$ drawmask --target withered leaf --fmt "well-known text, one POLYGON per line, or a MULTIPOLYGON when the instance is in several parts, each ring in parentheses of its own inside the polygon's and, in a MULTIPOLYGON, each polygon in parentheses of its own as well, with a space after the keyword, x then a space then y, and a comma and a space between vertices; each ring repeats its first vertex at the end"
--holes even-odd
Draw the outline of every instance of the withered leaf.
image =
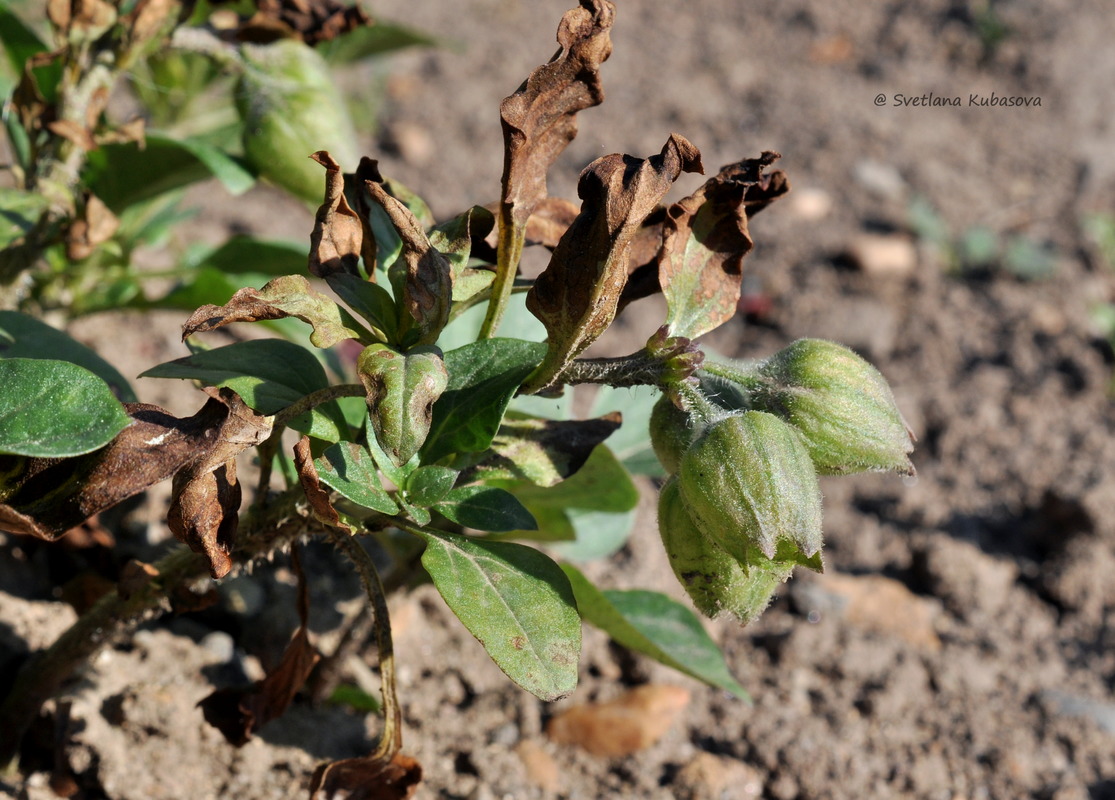
POLYGON ((527 307, 544 323, 548 333, 548 353, 541 367, 527 382, 527 391, 537 391, 546 387, 571 360, 597 339, 612 322, 628 275, 629 247, 635 233, 682 172, 702 171, 699 151, 685 138, 673 133, 659 155, 644 160, 616 154, 599 158, 582 172, 577 191, 583 202, 581 212, 560 240, 545 271, 537 279, 527 297, 527 307))
POLYGON ((524 224, 536 205, 546 196, 546 175, 549 168, 577 133, 576 113, 603 102, 603 92, 598 73, 599 66, 612 54, 610 32, 616 8, 609 0, 581 0, 580 7, 565 12, 556 35, 561 48, 548 63, 535 69, 521 87, 501 103, 500 113, 505 143, 502 202, 518 225, 524 224))
POLYGON ((170 25, 177 16, 178 4, 175 0, 138 0, 133 10, 126 18, 133 47, 139 45, 155 37, 170 25))
POLYGON ((403 254, 407 272, 403 288, 404 306, 419 334, 416 343, 420 345, 434 343, 448 320, 452 294, 452 269, 449 261, 431 244, 418 220, 408 208, 388 193, 381 183, 369 181, 365 184, 373 200, 383 209, 402 240, 403 254))
POLYGON ((301 486, 316 518, 323 523, 332 527, 345 527, 341 521, 338 513, 331 503, 328 490, 321 482, 312 455, 309 437, 304 435, 294 447, 294 459, 301 486))
POLYGON ((231 744, 239 747, 247 743, 252 734, 268 722, 282 715, 305 683, 321 656, 310 642, 307 629, 308 623, 309 601, 307 583, 296 550, 292 550, 292 565, 298 581, 298 608, 300 624, 284 652, 279 664, 261 680, 248 687, 231 687, 217 690, 202 700, 199 705, 207 722, 217 728, 231 744))
POLYGON ((237 526, 241 492, 236 476, 236 456, 244 450, 262 443, 271 433, 273 419, 252 410, 232 390, 208 388, 212 400, 227 407, 227 414, 205 452, 183 466, 174 476, 172 498, 167 520, 170 529, 178 539, 209 560, 211 575, 215 578, 224 577, 231 568, 230 554, 237 526))
POLYGON ((98 197, 91 194, 87 194, 79 217, 72 222, 68 231, 66 245, 68 258, 75 261, 84 259, 91 255, 99 245, 110 239, 119 228, 119 220, 98 197))
POLYGON ((299 39, 312 46, 320 42, 331 40, 358 27, 371 24, 372 20, 359 4, 347 5, 337 0, 256 0, 257 12, 237 29, 237 38, 245 42, 264 43, 287 37, 299 39))
POLYGON ((595 447, 606 439, 622 425, 622 415, 617 411, 596 419, 561 421, 510 415, 506 417, 491 445, 493 455, 475 466, 475 475, 483 480, 526 480, 543 487, 553 486, 577 472, 583 465, 595 447))
POLYGON ((659 280, 668 303, 667 325, 670 335, 693 339, 716 328, 734 316, 740 293, 743 259, 753 246, 747 220, 790 189, 785 174, 778 170, 764 176, 763 170, 779 157, 778 153, 764 152, 759 159, 750 159, 725 166, 696 192, 670 207, 667 214, 662 246, 657 260, 659 280))
POLYGON ((54 541, 92 515, 107 509, 194 464, 207 463, 215 453, 214 470, 257 439, 261 441, 270 430, 270 418, 258 416, 242 405, 233 392, 210 400, 192 417, 180 419, 153 405, 134 403, 123 404, 134 421, 103 448, 78 457, 53 459, 0 456, 0 475, 3 485, 0 506, 0 529, 54 541), (238 409, 233 414, 230 402, 238 409))
POLYGON ((348 204, 344 194, 344 179, 340 166, 327 151, 319 151, 310 156, 326 169, 326 187, 324 201, 317 212, 312 234, 308 268, 315 277, 324 278, 337 273, 359 275, 358 265, 362 247, 363 231, 360 219, 348 204))
POLYGON ((96 149, 97 144, 90 130, 76 120, 66 119, 51 121, 46 127, 54 134, 71 142, 87 152, 96 149))
POLYGON ((350 315, 336 303, 312 288, 308 280, 301 276, 293 275, 274 278, 261 289, 245 288, 238 290, 224 306, 206 305, 196 310, 183 325, 183 339, 197 332, 209 331, 234 322, 250 322, 295 317, 313 326, 314 330, 310 337, 311 343, 320 348, 326 348, 348 339, 361 339, 368 335, 350 315))
POLYGON ((413 797, 422 778, 422 766, 413 758, 398 752, 389 762, 375 757, 348 759, 330 763, 318 767, 311 780, 310 800, 406 800, 413 797))

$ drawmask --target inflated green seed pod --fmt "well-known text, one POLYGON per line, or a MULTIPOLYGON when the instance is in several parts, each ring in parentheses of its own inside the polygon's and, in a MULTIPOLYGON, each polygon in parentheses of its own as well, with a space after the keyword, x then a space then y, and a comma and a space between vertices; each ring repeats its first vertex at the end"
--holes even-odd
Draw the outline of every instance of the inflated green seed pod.
POLYGON ((758 374, 768 381, 769 389, 755 395, 755 405, 785 418, 797 428, 804 438, 817 470, 822 474, 846 474, 864 471, 895 471, 901 474, 913 474, 914 469, 907 455, 914 449, 911 436, 899 412, 887 381, 874 367, 848 348, 826 340, 802 339, 781 350, 762 364, 758 374))
POLYGON ((325 176, 320 166, 309 158, 312 153, 326 149, 344 169, 355 170, 359 157, 356 132, 344 101, 332 78, 328 65, 317 51, 301 42, 290 38, 263 45, 243 45, 241 50, 244 67, 235 91, 236 105, 244 125, 243 142, 246 156, 260 175, 301 198, 320 204, 325 191, 325 176))
POLYGON ((432 407, 448 385, 448 375, 440 349, 431 346, 415 348, 403 353, 383 344, 372 344, 361 353, 357 362, 358 375, 366 390, 370 424, 380 446, 397 466, 405 465, 420 449, 428 434, 432 419, 432 407))
POLYGON ((697 527, 735 559, 750 566, 755 548, 768 559, 774 559, 783 540, 790 541, 805 557, 816 555, 822 546, 821 515, 821 496, 815 469, 801 436, 789 425, 770 413, 750 411, 725 417, 708 426, 684 453, 678 475, 682 498, 697 527))
POLYGON ((712 619, 729 615, 744 624, 750 623, 765 610, 778 586, 790 576, 795 563, 771 561, 757 554, 751 566, 745 567, 699 530, 685 506, 676 477, 670 477, 660 490, 658 523, 660 535, 673 571, 699 611, 712 619))
POLYGON ((651 443, 657 457, 668 474, 672 475, 677 472, 683 455, 697 433, 692 416, 676 406, 667 396, 663 395, 654 406, 650 417, 649 428, 651 443))

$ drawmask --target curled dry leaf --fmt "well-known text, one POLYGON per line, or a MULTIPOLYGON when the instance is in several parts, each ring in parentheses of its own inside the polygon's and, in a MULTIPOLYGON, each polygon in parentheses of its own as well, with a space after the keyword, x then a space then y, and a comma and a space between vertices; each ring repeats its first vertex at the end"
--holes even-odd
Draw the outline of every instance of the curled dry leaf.
POLYGON ((323 486, 313 461, 309 437, 304 435, 294 447, 294 459, 301 486, 316 518, 323 523, 332 527, 345 527, 331 502, 328 489, 323 486))
POLYGON ((581 211, 558 244, 547 267, 527 295, 527 307, 547 326, 549 351, 543 364, 527 384, 531 391, 543 390, 575 356, 596 340, 612 322, 628 275, 629 245, 636 232, 682 172, 702 171, 699 151, 683 136, 672 134, 659 155, 643 160, 617 154, 601 157, 583 171, 577 191, 583 202, 581 211))
POLYGON ((217 728, 231 744, 239 747, 247 743, 252 734, 268 722, 281 716, 304 684, 320 658, 320 654, 309 641, 308 628, 309 599, 307 582, 295 548, 292 552, 292 565, 298 581, 298 609, 300 624, 288 645, 278 665, 261 680, 247 687, 232 687, 217 690, 202 700, 199 705, 207 722, 217 728))
POLYGON ((67 233, 67 257, 75 261, 84 259, 91 255, 99 245, 110 239, 116 232, 119 227, 119 220, 98 197, 87 193, 80 216, 72 222, 67 233))
POLYGON ((244 450, 262 443, 271 433, 273 418, 259 414, 250 408, 232 390, 208 388, 211 398, 208 405, 214 403, 226 406, 226 415, 205 451, 183 466, 174 476, 172 499, 167 520, 170 529, 178 539, 209 559, 211 575, 215 578, 223 577, 231 568, 230 555, 238 521, 241 490, 236 478, 236 456, 244 450))
POLYGON ((360 219, 348 204, 344 194, 344 179, 340 166, 327 151, 319 151, 310 156, 326 169, 326 187, 324 201, 317 212, 312 236, 308 267, 311 274, 324 279, 336 273, 359 274, 358 265, 362 250, 363 227, 360 219))
POLYGON ((662 246, 657 259, 658 278, 668 304, 667 324, 670 335, 693 339, 720 326, 735 314, 740 294, 743 258, 753 248, 747 220, 790 189, 785 174, 778 170, 764 176, 763 170, 781 156, 768 150, 761 156, 725 166, 696 192, 671 206, 666 216, 662 246))
POLYGON ((372 20, 359 4, 347 5, 337 0, 256 0, 257 12, 241 25, 236 35, 241 41, 264 43, 281 38, 296 38, 312 46, 320 42, 329 41, 356 28, 372 24, 372 20))
POLYGON ((179 4, 176 0, 138 0, 130 14, 124 19, 128 26, 132 47, 140 45, 154 38, 172 25, 176 21, 179 4))
POLYGON ((206 305, 196 309, 183 326, 183 339, 195 333, 209 331, 234 322, 250 322, 295 317, 313 326, 314 331, 310 338, 311 343, 320 348, 326 348, 345 340, 361 338, 361 333, 347 325, 346 315, 337 304, 321 293, 314 291, 305 277, 293 275, 275 278, 258 290, 249 287, 238 290, 224 306, 206 305))
POLYGON ((398 752, 388 761, 373 756, 365 758, 347 759, 318 767, 311 781, 310 800, 406 800, 413 797, 422 779, 422 767, 416 759, 398 752))
POLYGON ((124 407, 134 421, 103 448, 78 457, 62 459, 23 458, 0 455, 0 472, 6 479, 0 511, 0 529, 54 540, 92 515, 109 508, 164 479, 175 476, 172 504, 167 521, 175 536, 208 559, 213 577, 226 575, 231 565, 229 554, 236 525, 240 494, 235 478, 235 457, 243 450, 262 442, 271 433, 271 418, 254 413, 230 390, 212 391, 212 397, 198 413, 182 420, 153 405, 130 403, 124 407))
POLYGON ((533 71, 521 87, 501 103, 500 112, 505 144, 502 203, 517 225, 523 225, 536 206, 546 195, 546 175, 549 168, 577 133, 576 112, 602 103, 603 92, 598 73, 599 66, 612 54, 610 32, 616 8, 609 0, 581 0, 580 6, 565 13, 559 26, 557 37, 560 48, 551 61, 533 71))
POLYGON ((404 261, 406 265, 406 278, 404 284, 404 306, 420 334, 416 343, 421 345, 435 342, 448 320, 452 294, 452 270, 449 260, 431 245, 420 223, 411 211, 398 200, 389 194, 381 183, 369 181, 365 184, 372 198, 384 211, 402 240, 404 261))

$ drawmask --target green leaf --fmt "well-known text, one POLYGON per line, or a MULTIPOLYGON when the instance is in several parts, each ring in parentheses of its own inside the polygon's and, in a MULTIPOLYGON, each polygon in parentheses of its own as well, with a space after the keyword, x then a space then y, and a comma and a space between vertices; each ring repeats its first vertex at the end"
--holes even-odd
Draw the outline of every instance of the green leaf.
POLYGON ((148 303, 149 307, 176 309, 191 311, 205 305, 220 305, 240 289, 245 287, 260 288, 270 279, 269 275, 258 273, 231 273, 208 267, 202 267, 182 284, 163 297, 148 303))
POLYGON ((580 469, 596 447, 620 428, 620 413, 603 418, 584 420, 553 420, 527 416, 514 411, 508 411, 491 445, 492 452, 475 466, 476 474, 485 482, 527 480, 541 487, 552 487, 572 475, 580 469))
POLYGON ((327 701, 332 704, 346 706, 359 713, 367 714, 371 713, 378 714, 383 710, 379 699, 356 686, 351 684, 340 684, 333 691, 327 701))
POLYGON ((453 522, 476 530, 488 532, 500 532, 535 529, 537 524, 531 514, 514 495, 502 489, 481 485, 471 485, 454 489, 447 494, 443 501, 434 505, 434 509, 453 522))
POLYGON ((0 357, 17 358, 57 359, 70 362, 85 368, 102 379, 122 402, 136 402, 136 397, 128 381, 111 365, 91 349, 73 339, 69 335, 27 315, 13 311, 0 311, 0 327, 8 333, 9 341, 0 343, 0 357))
POLYGON ((105 145, 89 153, 85 181, 90 190, 118 215, 129 206, 210 177, 216 177, 231 195, 240 195, 254 184, 255 177, 230 156, 217 148, 198 140, 177 140, 164 135, 149 133, 146 137, 145 147, 141 150, 136 143, 105 145))
POLYGON ((107 444, 132 421, 106 383, 90 371, 70 362, 43 359, 9 358, 0 360, 0 383, 5 389, 0 395, 0 452, 42 458, 59 458, 85 454, 107 444))
POLYGON ((410 28, 392 24, 378 22, 370 26, 361 26, 331 40, 318 43, 317 48, 328 62, 334 65, 345 64, 412 46, 438 46, 437 40, 410 28))
POLYGON ((404 488, 404 494, 406 499, 410 504, 422 507, 429 507, 441 501, 450 492, 459 475, 458 471, 446 467, 435 465, 417 467, 407 478, 404 488))
POLYGON ((253 272, 277 276, 302 273, 307 269, 308 248, 305 242, 260 239, 249 236, 235 236, 218 246, 192 258, 189 265, 199 269, 208 268, 227 273, 253 272))
POLYGON ((0 40, 3 44, 10 65, 15 75, 21 75, 27 59, 39 52, 43 52, 49 49, 45 42, 13 12, 6 2, 0 5, 0 40))
POLYGON ((580 614, 584 619, 605 632, 621 645, 713 686, 723 689, 742 699, 750 701, 748 693, 731 674, 719 649, 706 632, 695 614, 683 605, 660 593, 638 590, 601 592, 575 567, 567 564, 562 567, 571 584, 580 614))
POLYGON ((365 388, 370 411, 369 422, 376 440, 395 465, 402 466, 418 453, 428 434, 434 404, 446 387, 447 375, 441 352, 435 347, 415 348, 403 353, 382 344, 373 344, 363 350, 357 360, 358 376, 365 388))
POLYGON ((369 452, 355 442, 340 442, 329 447, 315 462, 320 481, 356 504, 384 514, 393 515, 398 513, 398 507, 382 486, 376 465, 369 452))
POLYGON ((420 532, 428 544, 421 561, 450 608, 485 648, 497 665, 517 684, 546 702, 555 700, 573 691, 577 682, 577 666, 581 644, 581 627, 569 581, 559 567, 549 558, 533 548, 512 543, 488 542, 446 533, 420 532))
MULTIPOLYGON (((273 414, 297 401, 304 396, 329 385, 324 369, 316 358, 303 347, 278 339, 248 340, 205 351, 159 365, 142 373, 140 377, 171 378, 199 380, 207 386, 227 387, 238 393, 247 405, 260 413, 273 414)), ((329 402, 289 421, 289 428, 329 442, 339 442, 347 428, 344 416, 335 402, 329 402)))
POLYGON ((390 340, 394 341, 398 325, 397 313, 393 297, 383 286, 346 273, 335 273, 327 277, 327 283, 340 299, 382 333, 390 340))
POLYGON ((23 237, 36 225, 41 215, 49 205, 47 199, 43 196, 11 188, 0 188, 0 250, 7 247, 23 237))
POLYGON ((524 378, 529 375, 545 353, 545 346, 516 339, 497 338, 481 340, 446 353, 444 358, 449 375, 448 386, 433 408, 433 419, 423 452, 423 461, 432 462, 455 452, 477 452, 486 449, 492 442, 508 404, 524 378))
POLYGON ((565 512, 572 528, 572 535, 568 541, 558 541, 553 543, 552 548, 556 555, 577 562, 586 562, 597 561, 611 556, 623 547, 632 532, 636 519, 636 511, 620 512, 605 512, 570 509, 565 512))
POLYGON ((494 483, 510 490, 534 513, 536 509, 551 508, 567 511, 572 509, 613 513, 629 512, 637 505, 639 494, 629 475, 607 446, 597 445, 581 468, 570 477, 550 487, 538 486, 528 480, 494 483))

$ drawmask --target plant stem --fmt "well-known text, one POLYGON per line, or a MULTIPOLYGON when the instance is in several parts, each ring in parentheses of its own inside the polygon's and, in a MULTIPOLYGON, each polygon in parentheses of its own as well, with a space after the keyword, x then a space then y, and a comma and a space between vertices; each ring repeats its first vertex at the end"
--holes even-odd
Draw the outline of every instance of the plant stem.
POLYGON ((660 386, 663 370, 663 365, 660 359, 649 357, 645 350, 627 356, 606 358, 577 359, 568 363, 551 385, 571 384, 606 384, 618 387, 627 387, 641 385, 660 386))
MULTIPOLYGON (((6 722, 0 730, 0 766, 9 763, 18 753, 20 741, 44 702, 57 693, 67 679, 99 648, 143 619, 167 609, 174 593, 208 576, 208 564, 202 557, 182 545, 154 564, 156 575, 150 581, 128 593, 112 592, 104 596, 72 625, 46 650, 28 659, 19 672, 0 708, 0 718, 6 722)), ((296 539, 322 527, 308 517, 298 502, 305 497, 299 486, 282 495, 262 510, 250 509, 241 521, 238 546, 233 554, 234 563, 243 566, 288 545, 296 539)))
POLYGON ((385 592, 377 570, 369 554, 346 530, 330 527, 328 531, 336 546, 344 552, 360 573, 368 599, 373 611, 380 672, 384 719, 384 728, 376 749, 370 758, 381 763, 389 763, 402 747, 402 718, 397 696, 397 686, 391 630, 385 592))
POLYGON ((293 419, 312 410, 313 408, 341 397, 362 397, 366 395, 366 389, 360 384, 339 384, 326 387, 304 396, 294 403, 276 413, 274 417, 274 426, 278 427, 287 424, 293 419))
POLYGON ((513 206, 505 202, 501 206, 499 223, 500 227, 495 278, 491 287, 491 294, 486 316, 480 330, 479 338, 493 338, 506 311, 508 301, 524 248, 526 233, 525 221, 520 223, 513 219, 513 206))

